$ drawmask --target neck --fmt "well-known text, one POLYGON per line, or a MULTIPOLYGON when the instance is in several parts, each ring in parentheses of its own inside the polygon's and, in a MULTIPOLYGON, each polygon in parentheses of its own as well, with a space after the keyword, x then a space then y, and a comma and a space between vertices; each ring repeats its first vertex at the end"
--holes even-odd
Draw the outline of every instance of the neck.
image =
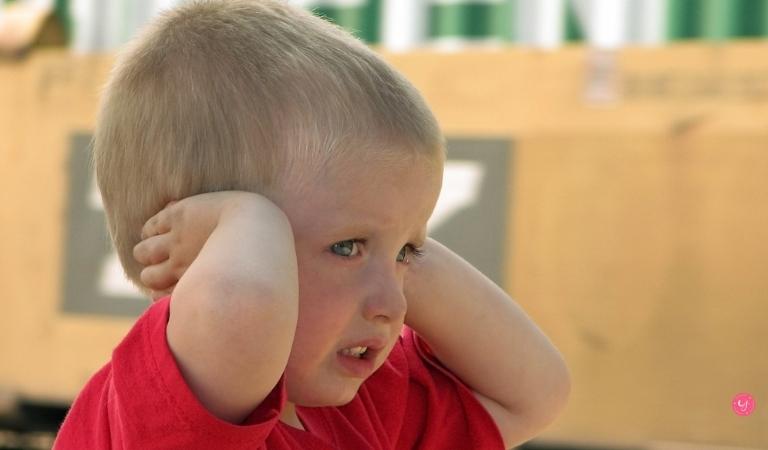
POLYGON ((281 414, 280 420, 284 423, 298 429, 305 430, 299 419, 296 413, 295 404, 290 402, 286 402, 281 414))

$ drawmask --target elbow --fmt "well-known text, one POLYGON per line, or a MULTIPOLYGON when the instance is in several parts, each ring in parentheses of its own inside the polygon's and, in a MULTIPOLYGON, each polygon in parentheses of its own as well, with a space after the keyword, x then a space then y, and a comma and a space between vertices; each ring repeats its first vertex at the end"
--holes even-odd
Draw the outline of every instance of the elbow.
POLYGON ((230 345, 241 345, 246 349, 251 348, 255 338, 261 338, 270 331, 275 342, 291 342, 298 317, 298 283, 269 281, 254 277, 243 277, 233 271, 223 273, 219 272, 208 276, 204 273, 197 273, 194 280, 205 280, 204 283, 179 284, 174 292, 175 301, 171 305, 171 317, 184 323, 187 327, 205 335, 214 336, 221 335, 221 330, 228 330, 227 334, 230 345))
POLYGON ((211 314, 218 315, 221 322, 232 325, 240 324, 251 330, 247 325, 256 323, 269 324, 278 329, 293 329, 297 320, 298 312, 298 288, 289 284, 265 283, 257 283, 251 282, 246 285, 236 282, 215 283, 210 286, 214 293, 205 296, 207 304, 206 310, 211 314))
POLYGON ((528 404, 528 407, 518 413, 526 415, 531 426, 542 431, 553 423, 562 414, 568 403, 570 397, 572 386, 572 381, 570 372, 562 357, 558 357, 556 363, 553 363, 548 372, 549 375, 539 389, 539 395, 535 396, 535 401, 528 404))
POLYGON ((570 396, 572 384, 570 372, 561 357, 558 362, 548 369, 547 376, 541 378, 537 386, 530 391, 530 396, 523 402, 519 402, 512 407, 507 408, 507 427, 500 429, 507 447, 513 447, 521 444, 539 435, 556 421, 560 417, 568 403, 570 396))
POLYGON ((566 365, 563 363, 562 372, 552 388, 552 411, 546 419, 548 420, 547 425, 555 421, 562 413, 566 407, 570 398, 572 386, 572 380, 570 372, 566 365))

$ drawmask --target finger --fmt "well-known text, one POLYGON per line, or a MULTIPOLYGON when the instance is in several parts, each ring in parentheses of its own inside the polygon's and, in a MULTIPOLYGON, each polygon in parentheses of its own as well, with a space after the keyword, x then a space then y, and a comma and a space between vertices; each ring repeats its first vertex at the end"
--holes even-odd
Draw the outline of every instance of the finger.
POLYGON ((174 285, 178 280, 179 277, 177 276, 170 260, 167 260, 159 264, 150 266, 143 269, 140 274, 140 279, 143 285, 153 291, 162 291, 167 289, 174 285))
POLYGON ((150 237, 169 232, 170 230, 170 222, 166 218, 166 209, 149 218, 142 228, 141 233, 141 238, 142 240, 150 237))
POLYGON ((135 246, 133 250, 134 259, 141 264, 145 266, 150 266, 159 264, 169 258, 171 245, 170 244, 170 236, 166 234, 161 234, 144 239, 135 246))
POLYGON ((175 202, 171 202, 162 210, 146 221, 141 231, 141 236, 142 240, 153 236, 166 233, 170 231, 169 208, 175 202))

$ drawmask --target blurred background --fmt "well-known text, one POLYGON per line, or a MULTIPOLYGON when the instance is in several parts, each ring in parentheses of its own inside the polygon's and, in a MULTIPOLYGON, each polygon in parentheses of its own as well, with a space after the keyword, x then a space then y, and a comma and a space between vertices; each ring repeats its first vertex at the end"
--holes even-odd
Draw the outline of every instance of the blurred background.
MULTIPOLYGON (((566 412, 545 432, 522 449, 768 449, 768 273, 768 0, 296 0, 292 1, 354 32, 413 81, 433 108, 447 136, 449 157, 443 191, 430 226, 432 234, 467 258, 508 291, 561 350, 571 369, 574 387, 566 412)), ((71 401, 148 304, 123 278, 105 230, 104 217, 89 165, 91 139, 100 92, 117 51, 152 17, 180 1, 168 0, 0 0, 0 425, 0 449, 47 449, 71 401)))

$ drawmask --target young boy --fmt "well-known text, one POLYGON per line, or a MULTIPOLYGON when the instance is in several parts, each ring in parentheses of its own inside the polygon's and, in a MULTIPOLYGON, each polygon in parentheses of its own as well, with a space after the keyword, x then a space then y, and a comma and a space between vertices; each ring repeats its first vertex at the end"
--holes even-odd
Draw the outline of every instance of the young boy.
POLYGON ((112 236, 129 279, 151 291, 156 300, 113 353, 112 360, 92 378, 74 404, 57 437, 56 449, 496 449, 513 447, 540 432, 563 408, 569 392, 569 374, 557 350, 505 293, 454 253, 425 235, 426 225, 440 191, 444 158, 443 140, 435 119, 415 89, 364 45, 321 19, 277 1, 213 0, 189 3, 157 20, 119 60, 105 93, 94 142, 95 166, 112 236))

